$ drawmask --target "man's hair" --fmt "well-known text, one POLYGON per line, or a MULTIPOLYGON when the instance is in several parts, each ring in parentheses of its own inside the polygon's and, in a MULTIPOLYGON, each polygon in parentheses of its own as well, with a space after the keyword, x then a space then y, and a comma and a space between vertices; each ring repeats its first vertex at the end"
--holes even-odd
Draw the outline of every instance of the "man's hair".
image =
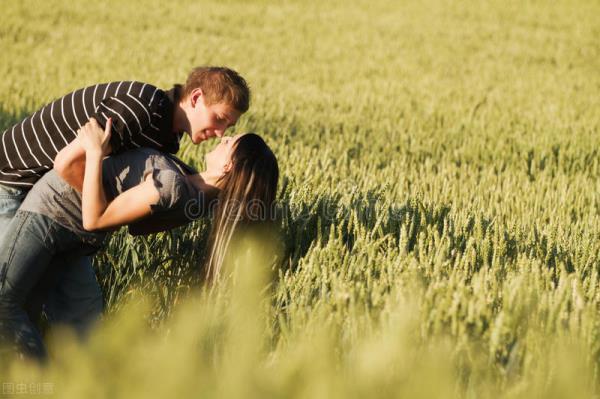
POLYGON ((223 102, 233 107, 242 114, 248 110, 250 103, 250 90, 245 79, 235 71, 226 67, 204 66, 193 68, 188 77, 182 91, 182 98, 189 96, 194 89, 199 88, 203 91, 205 98, 206 104, 210 105, 223 102))

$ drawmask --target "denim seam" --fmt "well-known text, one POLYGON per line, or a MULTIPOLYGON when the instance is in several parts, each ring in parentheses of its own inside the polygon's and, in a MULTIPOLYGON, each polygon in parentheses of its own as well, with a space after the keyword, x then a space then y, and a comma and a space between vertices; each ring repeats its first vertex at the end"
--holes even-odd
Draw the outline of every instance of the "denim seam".
MULTIPOLYGON (((46 219, 49 219, 50 223, 47 230, 46 231, 44 237, 42 238, 42 242, 44 246, 44 247, 48 249, 48 245, 47 240, 48 236, 52 233, 53 230, 55 230, 55 223, 52 219, 48 218, 46 219)), ((46 218, 44 215, 41 215, 41 217, 46 218)))
POLYGON ((8 264, 7 263, 3 263, 5 264, 0 265, 0 292, 1 294, 4 283, 5 277, 7 273, 8 264))
MULTIPOLYGON (((14 216, 22 219, 19 223, 16 234, 18 236, 20 235, 25 223, 29 217, 29 215, 25 213, 18 213, 20 214, 14 216)), ((17 241, 13 241, 12 245, 11 245, 9 254, 8 259, 8 264, 10 264, 14 255, 14 251, 15 247, 17 241)))
MULTIPOLYGON (((10 251, 8 255, 7 260, 2 266, 2 268, 0 271, 0 293, 4 287, 5 282, 8 271, 8 266, 12 261, 14 253, 16 242, 15 240, 10 247, 10 251)), ((21 218, 17 230, 17 236, 19 235, 29 215, 23 214, 18 214, 18 216, 14 216, 21 218)))

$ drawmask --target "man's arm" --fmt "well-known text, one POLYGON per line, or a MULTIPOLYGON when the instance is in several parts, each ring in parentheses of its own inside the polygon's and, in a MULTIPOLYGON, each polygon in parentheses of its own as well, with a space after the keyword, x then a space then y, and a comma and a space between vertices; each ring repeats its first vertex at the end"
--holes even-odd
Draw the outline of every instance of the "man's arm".
MULTIPOLYGON (((58 153, 54 161, 54 168, 59 175, 72 187, 79 192, 82 192, 85 168, 85 151, 79 139, 77 138, 71 142, 58 153)), ((107 129, 110 131, 112 124, 112 120, 108 118, 107 129)), ((97 121, 91 117, 89 123, 98 125, 97 121)), ((108 146, 107 153, 111 153, 112 151, 109 142, 108 146)))
POLYGON ((54 168, 61 177, 72 187, 76 190, 81 193, 82 191, 85 166, 85 151, 77 139, 75 139, 60 151, 57 155, 54 161, 54 168))

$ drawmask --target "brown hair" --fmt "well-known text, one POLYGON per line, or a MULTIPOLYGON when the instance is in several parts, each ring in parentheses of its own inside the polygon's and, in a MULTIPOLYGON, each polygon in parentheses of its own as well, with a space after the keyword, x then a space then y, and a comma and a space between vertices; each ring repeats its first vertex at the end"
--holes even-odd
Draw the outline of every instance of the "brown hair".
POLYGON ((261 137, 253 133, 248 133, 241 136, 237 141, 233 150, 231 159, 232 165, 230 171, 223 176, 218 183, 220 190, 209 237, 209 257, 206 269, 206 279, 212 283, 219 278, 226 253, 232 237, 237 227, 241 225, 255 225, 266 222, 274 222, 276 217, 274 208, 279 172, 278 165, 275 155, 261 137))
POLYGON ((226 67, 203 66, 192 69, 182 89, 182 97, 184 98, 190 95, 194 89, 200 88, 203 92, 208 105, 224 102, 232 106, 238 111, 243 113, 248 110, 250 103, 250 90, 245 79, 235 71, 226 67))

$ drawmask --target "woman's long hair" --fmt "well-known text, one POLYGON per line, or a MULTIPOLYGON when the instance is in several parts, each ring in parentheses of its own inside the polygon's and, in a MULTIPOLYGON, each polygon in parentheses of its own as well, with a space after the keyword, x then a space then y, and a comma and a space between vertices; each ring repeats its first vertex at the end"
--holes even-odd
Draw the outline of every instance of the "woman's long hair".
POLYGON ((217 185, 220 189, 216 206, 214 210, 212 226, 208 239, 209 251, 208 261, 206 267, 206 277, 209 283, 214 283, 219 279, 226 254, 237 226, 272 221, 275 217, 274 205, 277 189, 279 170, 277 160, 274 154, 261 137, 253 133, 248 133, 239 137, 233 147, 231 161, 231 169, 219 181, 217 185))

